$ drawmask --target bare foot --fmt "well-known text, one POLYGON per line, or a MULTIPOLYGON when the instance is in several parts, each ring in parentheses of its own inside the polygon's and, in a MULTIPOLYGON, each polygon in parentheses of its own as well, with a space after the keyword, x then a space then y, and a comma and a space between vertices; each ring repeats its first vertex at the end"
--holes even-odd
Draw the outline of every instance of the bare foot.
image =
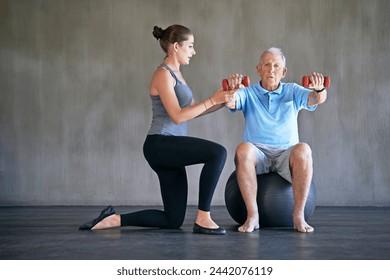
POLYGON ((91 230, 98 230, 110 228, 115 227, 119 227, 120 225, 120 215, 116 214, 112 215, 111 215, 105 218, 95 225, 91 230))
POLYGON ((259 220, 258 216, 256 217, 247 217, 247 219, 243 225, 238 228, 238 231, 241 232, 245 233, 248 232, 252 232, 255 230, 259 229, 259 220))
POLYGON ((299 232, 304 233, 313 232, 314 230, 314 228, 307 223, 304 219, 305 218, 297 218, 295 219, 294 220, 294 229, 299 232))

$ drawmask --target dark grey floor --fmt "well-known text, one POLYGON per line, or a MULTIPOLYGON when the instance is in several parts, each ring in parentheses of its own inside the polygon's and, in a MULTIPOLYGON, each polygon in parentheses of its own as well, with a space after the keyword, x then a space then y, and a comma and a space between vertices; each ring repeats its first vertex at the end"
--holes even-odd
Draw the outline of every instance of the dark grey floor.
MULTIPOLYGON (((310 222, 315 228, 315 232, 307 234, 298 233, 291 229, 275 228, 262 229, 249 234, 243 234, 236 231, 237 225, 231 218, 224 207, 212 207, 212 214, 215 221, 228 230, 226 236, 212 236, 192 234, 192 226, 196 210, 193 206, 188 208, 185 223, 181 230, 148 229, 131 227, 98 231, 78 231, 79 225, 97 216, 103 207, 0 207, 0 259, 7 260, 123 260, 184 260, 188 259, 199 260, 252 260, 256 259, 273 260, 390 260, 390 207, 317 207, 310 222)), ((123 207, 115 207, 117 212, 123 213, 146 208, 144 207, 123 207)))

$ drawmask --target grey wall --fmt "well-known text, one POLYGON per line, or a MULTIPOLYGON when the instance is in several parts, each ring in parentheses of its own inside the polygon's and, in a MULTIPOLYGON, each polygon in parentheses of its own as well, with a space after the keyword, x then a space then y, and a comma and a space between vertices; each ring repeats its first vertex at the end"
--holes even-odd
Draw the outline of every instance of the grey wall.
MULTIPOLYGON (((151 74, 164 57, 158 43, 151 34, 154 24, 164 27, 174 23, 186 24, 195 34, 195 47, 198 54, 182 70, 198 101, 210 96, 220 85, 221 79, 233 72, 248 73, 253 83, 257 80, 255 69, 260 53, 271 46, 281 47, 287 58, 288 73, 285 82, 300 82, 302 75, 316 70, 331 76, 332 84, 327 102, 313 113, 302 112, 299 118, 301 139, 311 145, 314 158, 314 178, 318 193, 318 205, 371 205, 375 206, 390 205, 389 130, 390 83, 389 79, 390 47, 389 16, 390 0, 359 1, 353 0, 291 0, 287 1, 267 0, 198 0, 194 1, 172 0, 114 0, 110 1, 84 0, 0 0, 0 205, 141 205, 161 203, 157 178, 142 156, 142 144, 152 116, 148 90, 151 74)), ((243 119, 240 113, 234 115, 222 110, 211 115, 191 121, 190 134, 222 143, 229 151, 228 159, 213 201, 214 205, 224 205, 223 193, 227 178, 234 169, 233 158, 235 147, 242 139, 243 119)), ((190 187, 189 204, 197 203, 197 188, 200 166, 188 167, 190 187)))

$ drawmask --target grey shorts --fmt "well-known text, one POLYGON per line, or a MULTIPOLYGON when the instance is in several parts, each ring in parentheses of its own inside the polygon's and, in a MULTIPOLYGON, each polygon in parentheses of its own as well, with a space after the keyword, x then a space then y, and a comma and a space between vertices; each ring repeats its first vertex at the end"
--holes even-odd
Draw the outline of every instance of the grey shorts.
POLYGON ((260 144, 253 144, 256 149, 257 158, 256 165, 256 174, 262 174, 272 172, 276 172, 282 177, 291 183, 292 183, 292 179, 291 174, 289 160, 291 152, 294 146, 287 149, 282 149, 271 146, 260 144))

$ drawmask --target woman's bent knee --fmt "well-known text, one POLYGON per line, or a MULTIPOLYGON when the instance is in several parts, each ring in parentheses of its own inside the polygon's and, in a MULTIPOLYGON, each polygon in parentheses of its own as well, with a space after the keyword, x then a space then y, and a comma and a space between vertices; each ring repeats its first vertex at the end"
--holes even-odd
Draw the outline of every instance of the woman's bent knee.
POLYGON ((221 162, 225 163, 227 156, 227 151, 225 147, 219 144, 215 144, 214 148, 212 149, 213 157, 214 158, 215 158, 220 162, 221 162))

